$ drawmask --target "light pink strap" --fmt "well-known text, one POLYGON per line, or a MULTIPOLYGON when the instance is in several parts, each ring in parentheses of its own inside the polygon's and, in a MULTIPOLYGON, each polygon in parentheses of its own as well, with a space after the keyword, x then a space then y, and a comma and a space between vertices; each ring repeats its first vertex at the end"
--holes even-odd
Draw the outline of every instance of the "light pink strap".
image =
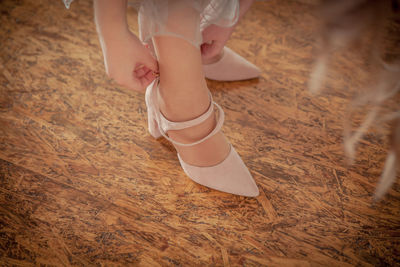
POLYGON ((214 135, 219 132, 223 125, 224 121, 224 112, 218 104, 213 101, 211 93, 209 91, 210 101, 210 105, 207 111, 203 114, 195 119, 183 122, 174 122, 170 121, 164 117, 161 113, 157 102, 158 86, 159 80, 157 79, 151 88, 151 89, 155 91, 151 91, 153 104, 155 109, 155 118, 159 127, 158 128, 162 136, 172 143, 181 146, 193 146, 205 141, 214 135), (200 124, 214 114, 214 106, 216 106, 218 110, 218 115, 217 124, 213 131, 203 138, 195 142, 191 143, 184 143, 178 142, 174 140, 167 136, 166 132, 170 130, 179 130, 195 126, 200 124))
POLYGON ((165 132, 169 131, 170 130, 179 130, 195 126, 200 124, 210 117, 213 113, 214 109, 213 101, 211 93, 209 91, 210 103, 208 110, 200 116, 192 120, 187 121, 183 122, 174 122, 170 121, 166 118, 164 116, 160 111, 159 115, 159 125, 161 129, 165 132))
MULTIPOLYGON (((213 131, 203 138, 195 142, 191 143, 182 143, 174 140, 167 136, 163 129, 160 127, 159 129, 162 136, 172 143, 181 146, 193 146, 201 143, 208 139, 214 135, 219 132, 223 125, 224 121, 224 112, 222 109, 216 102, 212 101, 212 105, 216 106, 218 110, 218 115, 217 124, 213 131)), ((180 123, 184 124, 187 122, 178 122, 175 124, 180 124, 180 123)), ((195 126, 197 124, 195 124, 191 126, 195 126)), ((186 128, 188 127, 183 127, 186 128)))

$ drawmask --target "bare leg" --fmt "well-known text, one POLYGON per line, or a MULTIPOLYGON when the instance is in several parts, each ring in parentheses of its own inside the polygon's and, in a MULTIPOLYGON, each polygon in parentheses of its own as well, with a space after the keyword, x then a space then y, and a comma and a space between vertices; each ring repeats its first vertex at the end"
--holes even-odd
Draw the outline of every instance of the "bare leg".
MULTIPOLYGON (((165 117, 172 121, 186 121, 197 117, 204 113, 208 108, 210 104, 207 85, 203 73, 200 49, 181 38, 166 36, 158 36, 153 38, 158 59, 160 74, 159 106, 161 111, 165 117)), ((211 166, 219 163, 225 159, 229 152, 230 146, 222 133, 217 133, 216 135, 197 145, 189 147, 184 147, 176 146, 177 151, 183 160, 189 164, 197 166, 211 166)), ((216 124, 215 116, 211 116, 205 122, 193 127, 177 131, 169 131, 168 134, 174 140, 185 143, 190 143, 198 140, 204 137, 213 130, 216 124)))

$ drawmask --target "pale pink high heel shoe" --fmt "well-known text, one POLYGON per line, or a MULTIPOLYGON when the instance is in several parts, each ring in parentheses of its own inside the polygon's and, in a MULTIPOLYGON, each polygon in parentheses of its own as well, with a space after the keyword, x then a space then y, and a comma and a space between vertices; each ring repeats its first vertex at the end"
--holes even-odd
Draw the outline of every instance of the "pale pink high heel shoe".
MULTIPOLYGON (((212 96, 210 95, 211 102, 207 111, 200 116, 192 120, 183 122, 172 122, 165 118, 159 109, 157 98, 158 92, 158 78, 153 83, 148 86, 145 98, 148 111, 148 121, 149 131, 152 136, 156 138, 163 136, 172 143, 178 146, 192 146, 201 143, 220 131, 224 121, 224 113, 220 106, 212 100, 212 96), (214 105, 218 111, 217 125, 209 135, 193 143, 186 144, 175 141, 165 134, 170 130, 179 130, 195 126, 201 123, 214 114, 214 105)), ((227 157, 220 163, 216 165, 207 167, 200 167, 191 165, 184 162, 178 152, 178 157, 181 165, 186 174, 194 181, 200 184, 216 190, 233 194, 251 197, 255 197, 259 195, 259 190, 252 176, 240 157, 237 153, 232 145, 230 145, 230 151, 227 157)))
POLYGON ((257 78, 261 72, 259 68, 242 57, 227 47, 224 47, 222 57, 216 62, 211 64, 203 65, 203 69, 205 74, 205 77, 212 80, 221 81, 236 81, 257 78))

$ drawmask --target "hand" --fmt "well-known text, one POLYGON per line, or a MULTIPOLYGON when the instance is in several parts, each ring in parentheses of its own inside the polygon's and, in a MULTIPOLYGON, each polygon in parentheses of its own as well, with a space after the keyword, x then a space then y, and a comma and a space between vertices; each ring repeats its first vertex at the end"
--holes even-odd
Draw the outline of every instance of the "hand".
POLYGON ((219 57, 226 43, 230 37, 235 27, 236 26, 228 27, 222 27, 212 24, 203 30, 202 34, 203 40, 203 44, 200 46, 203 64, 207 64, 209 62, 213 61, 213 59, 219 57))
MULTIPOLYGON (((236 26, 237 23, 230 27, 221 27, 213 24, 204 29, 202 33, 203 39, 203 43, 200 48, 201 48, 201 52, 202 56, 203 64, 207 64, 211 63, 220 56, 223 48, 230 37, 236 26)), ((238 17, 239 15, 238 21, 240 21, 244 14, 248 11, 254 0, 239 0, 239 12, 238 17)))
POLYGON ((101 43, 107 75, 116 81, 121 86, 137 91, 144 91, 149 84, 155 79, 154 73, 158 71, 158 65, 156 60, 149 51, 134 34, 128 30, 121 33, 116 33, 111 36, 100 36, 101 43))

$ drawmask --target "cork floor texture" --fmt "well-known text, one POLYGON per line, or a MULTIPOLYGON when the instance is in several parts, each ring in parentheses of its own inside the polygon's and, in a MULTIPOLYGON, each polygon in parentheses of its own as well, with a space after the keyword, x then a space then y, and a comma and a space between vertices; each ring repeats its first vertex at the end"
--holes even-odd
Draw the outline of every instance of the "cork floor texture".
MULTIPOLYGON (((207 82, 215 98, 227 114, 223 130, 253 174, 261 193, 257 198, 240 197, 211 190, 192 182, 181 169, 174 148, 164 139, 156 141, 148 134, 144 95, 120 87, 106 77, 102 56, 93 21, 92 1, 76 0, 68 11, 60 0, 2 0, 0 6, 0 265, 6 266, 355 266, 399 266, 400 210, 400 189, 398 181, 382 201, 374 204, 372 198, 386 156, 388 141, 384 130, 370 129, 357 148, 357 157, 353 165, 347 166, 342 146, 343 120, 350 97, 363 86, 369 75, 362 67, 363 56, 351 51, 339 52, 332 64, 324 95, 312 96, 306 88, 316 48, 317 18, 315 12, 316 5, 311 1, 257 1, 240 23, 228 44, 235 51, 260 67, 263 73, 259 79, 239 82, 207 82)), ((131 7, 128 12, 130 27, 137 33, 137 13, 131 7)), ((387 107, 398 104, 399 97, 387 107)))

